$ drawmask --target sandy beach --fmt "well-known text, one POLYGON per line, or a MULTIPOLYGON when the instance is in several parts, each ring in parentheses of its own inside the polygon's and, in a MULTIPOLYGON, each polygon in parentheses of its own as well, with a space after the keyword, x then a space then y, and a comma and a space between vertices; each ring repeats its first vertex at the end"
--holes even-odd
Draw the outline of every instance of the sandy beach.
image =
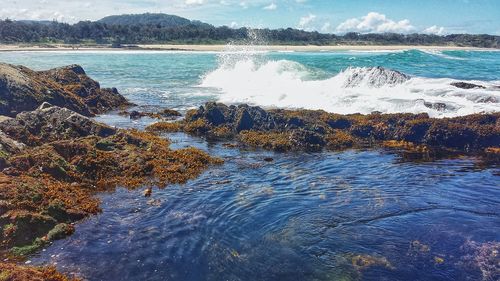
POLYGON ((499 50, 497 49, 449 46, 424 46, 386 45, 372 45, 368 46, 362 45, 336 45, 328 46, 306 45, 301 46, 293 45, 269 45, 249 46, 227 45, 176 45, 172 44, 150 45, 143 45, 125 46, 121 48, 112 48, 108 45, 83 46, 79 45, 54 44, 52 45, 14 45, 0 44, 0 52, 19 51, 128 51, 132 50, 153 51, 207 51, 214 52, 231 50, 250 49, 258 51, 281 51, 285 52, 289 51, 306 52, 335 51, 344 51, 348 50, 359 51, 389 51, 413 49, 430 50, 499 50))

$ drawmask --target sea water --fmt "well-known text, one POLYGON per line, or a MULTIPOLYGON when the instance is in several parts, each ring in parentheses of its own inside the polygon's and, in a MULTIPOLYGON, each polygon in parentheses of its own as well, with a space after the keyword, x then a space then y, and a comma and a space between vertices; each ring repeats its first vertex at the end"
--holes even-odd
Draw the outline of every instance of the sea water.
POLYGON ((117 87, 121 93, 138 104, 165 106, 181 109, 198 106, 206 100, 215 100, 228 103, 246 103, 268 107, 319 109, 339 113, 359 113, 368 114, 374 111, 385 113, 406 112, 415 113, 426 112, 433 117, 451 117, 483 112, 500 111, 500 51, 422 51, 416 50, 371 52, 365 51, 286 53, 231 49, 226 52, 146 52, 134 51, 96 52, 30 52, 0 53, 0 61, 26 65, 38 69, 44 69, 69 64, 80 64, 93 77, 107 87, 117 87), (381 80, 375 86, 366 82, 380 79, 368 67, 379 66, 409 75, 410 79, 401 83, 391 84, 381 80), (450 85, 461 80, 485 87, 466 90, 450 85), (347 84, 354 76, 361 81, 355 85, 347 84), (437 108, 425 105, 440 104, 445 105, 437 108))
MULTIPOLYGON (((74 273, 91 280, 498 280, 500 253, 500 170, 470 158, 448 159, 425 162, 409 162, 393 152, 382 150, 349 150, 344 152, 284 153, 226 148, 219 144, 178 133, 169 135, 173 148, 196 146, 224 159, 226 164, 210 168, 198 178, 185 184, 154 190, 152 198, 144 198, 140 190, 131 191, 119 188, 114 192, 101 194, 103 213, 76 224, 76 234, 58 241, 30 259, 33 264, 55 264, 61 271, 74 273), (263 160, 272 157, 273 163, 263 160), (370 267, 367 260, 375 261, 370 267)), ((78 63, 104 87, 117 87, 121 93, 145 110, 167 107, 183 111, 213 100, 231 103, 248 103, 270 107, 321 109, 338 113, 403 112, 424 112, 438 118, 499 111, 500 51, 408 51, 284 53, 232 49, 228 52, 26 52, 0 53, 0 61, 41 69, 78 63), (408 74, 410 80, 394 84, 373 76, 374 65, 408 74), (469 90, 457 88, 449 84, 458 81, 466 81, 485 87, 469 90), (439 109, 428 108, 424 103, 439 103, 447 105, 439 109), (354 87, 347 84, 353 77, 361 78, 354 87)), ((115 126, 141 129, 153 120, 147 118, 136 121, 110 113, 96 119, 115 126)))

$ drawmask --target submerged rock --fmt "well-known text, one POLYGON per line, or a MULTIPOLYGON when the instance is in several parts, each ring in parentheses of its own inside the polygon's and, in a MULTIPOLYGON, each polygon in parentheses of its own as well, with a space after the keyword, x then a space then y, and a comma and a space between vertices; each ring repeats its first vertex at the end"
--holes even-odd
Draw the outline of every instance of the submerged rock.
POLYGON ((464 254, 461 258, 459 264, 465 267, 470 269, 479 271, 483 281, 487 281, 500 280, 500 242, 495 241, 491 242, 480 243, 475 241, 471 241, 469 240, 460 248, 464 254))
POLYGON ((33 110, 37 108, 44 102, 48 102, 54 105, 65 107, 86 116, 92 116, 118 107, 132 105, 114 88, 101 88, 98 82, 88 77, 83 69, 79 65, 74 65, 52 69, 47 71, 34 71, 26 67, 0 63, 0 115, 4 115, 14 117, 20 112, 33 110))
POLYGON ((389 269, 395 269, 393 265, 384 257, 380 257, 369 255, 355 255, 351 257, 351 263, 354 268, 359 271, 362 271, 374 266, 383 267, 389 269))

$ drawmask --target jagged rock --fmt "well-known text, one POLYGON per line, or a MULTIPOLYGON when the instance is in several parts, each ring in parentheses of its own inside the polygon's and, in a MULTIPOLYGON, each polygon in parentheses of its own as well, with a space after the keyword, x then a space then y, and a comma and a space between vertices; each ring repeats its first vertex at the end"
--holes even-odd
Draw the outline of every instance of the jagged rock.
POLYGON ((44 102, 67 108, 86 116, 92 116, 122 106, 127 106, 131 105, 115 88, 109 89, 105 89, 100 87, 99 83, 88 77, 83 69, 79 65, 74 65, 43 71, 34 71, 26 67, 0 63, 0 115, 4 115, 14 117, 21 112, 34 110, 44 102))
POLYGON ((452 86, 463 89, 473 89, 477 88, 483 89, 487 88, 485 87, 484 86, 471 83, 465 82, 455 82, 451 83, 452 86))
POLYGON ((68 139, 93 135, 104 137, 114 134, 116 130, 108 126, 97 122, 89 118, 65 108, 51 105, 48 103, 43 103, 40 107, 33 111, 23 112, 17 115, 16 118, 6 120, 0 123, 0 129, 11 138, 17 141, 30 145, 36 145, 52 141, 68 139))
POLYGON ((25 146, 24 144, 12 139, 2 131, 0 129, 0 151, 4 151, 10 153, 17 153, 21 151, 25 146))
POLYGON ((348 75, 343 87, 355 87, 364 84, 373 87, 392 86, 403 83, 409 80, 410 76, 407 75, 398 71, 393 70, 378 66, 378 67, 351 68, 346 71, 348 75))
POLYGON ((254 122, 251 115, 249 113, 245 108, 242 108, 239 112, 236 122, 236 131, 239 132, 245 130, 249 130, 253 128, 254 122))
MULTIPOLYGON (((186 119, 175 123, 160 122, 148 127, 152 131, 164 131, 183 130, 188 133, 199 135, 209 138, 228 140, 234 138, 244 145, 259 147, 280 151, 291 150, 315 150, 324 147, 335 149, 353 147, 363 147, 376 145, 388 141, 400 142, 404 144, 412 143, 420 151, 427 151, 426 146, 441 150, 443 148, 465 152, 478 151, 482 153, 487 147, 498 147, 500 140, 500 113, 476 114, 452 118, 431 118, 426 114, 412 114, 408 113, 392 114, 375 114, 365 115, 357 114, 345 115, 329 113, 319 110, 287 110, 279 109, 265 110, 261 108, 246 105, 228 106, 218 103, 208 103, 197 110, 193 110, 187 113, 186 119)), ((438 110, 445 110, 448 106, 440 103, 426 104, 438 110)))
POLYGON ((146 116, 144 114, 134 110, 135 111, 131 111, 129 115, 130 119, 133 119, 134 120, 142 118, 144 116, 146 116))

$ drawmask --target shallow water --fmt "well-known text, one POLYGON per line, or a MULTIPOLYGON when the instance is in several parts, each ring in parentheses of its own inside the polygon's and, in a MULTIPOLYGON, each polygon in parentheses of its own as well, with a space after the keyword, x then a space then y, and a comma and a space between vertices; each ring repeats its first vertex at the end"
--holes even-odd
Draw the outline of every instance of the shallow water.
POLYGON ((171 135, 176 147, 194 145, 224 158, 225 164, 211 169, 195 180, 181 186, 171 186, 161 190, 155 189, 151 198, 142 198, 142 192, 119 189, 113 193, 101 195, 104 213, 78 224, 75 235, 57 242, 33 259, 35 264, 55 263, 63 271, 77 272, 90 280, 481 280, 481 269, 467 264, 467 256, 476 253, 461 249, 469 243, 500 242, 500 185, 494 170, 474 170, 474 162, 470 159, 441 161, 417 164, 399 161, 397 155, 379 151, 348 151, 339 153, 293 154, 277 154, 260 151, 242 151, 210 145, 182 134, 171 135), (362 270, 352 265, 352 257, 360 254, 385 257, 390 265, 370 267, 362 270), (415 242, 429 247, 428 252, 411 246, 415 242), (275 158, 274 162, 264 162, 265 157, 275 158), (435 257, 443 258, 444 263, 436 263, 435 257))
MULTIPOLYGON (((500 237, 500 169, 493 167, 481 168, 474 159, 467 158, 418 163, 406 161, 397 154, 382 150, 309 153, 279 153, 233 149, 181 134, 170 134, 174 148, 194 145, 226 160, 224 165, 212 167, 198 178, 184 185, 173 185, 161 190, 154 189, 152 198, 143 198, 141 190, 130 191, 123 189, 101 195, 103 213, 77 224, 75 235, 57 242, 30 259, 33 264, 56 264, 61 271, 75 272, 89 280, 498 280, 500 237), (363 267, 359 256, 373 256, 374 266, 363 267), (275 161, 265 162, 265 157, 272 157, 275 161)), ((266 79, 268 71, 283 81, 303 81, 302 89, 317 89, 315 85, 334 79, 348 68, 380 65, 418 77, 417 85, 431 85, 427 97, 437 96, 467 109, 479 109, 482 105, 457 98, 447 84, 455 79, 477 80, 481 83, 494 85, 500 78, 500 56, 498 52, 407 52, 368 52, 231 54, 158 52, 144 53, 0 53, 0 60, 42 69, 65 64, 79 63, 104 86, 115 86, 131 100, 144 107, 173 107, 182 110, 205 102, 233 97, 231 91, 202 86, 227 69, 235 78, 263 79, 256 90, 275 86, 266 79), (247 69, 249 61, 255 65, 247 69)), ((142 128, 154 120, 146 118, 136 121, 108 113, 96 119, 118 127, 142 128)), ((354 91, 361 98, 373 92, 379 111, 389 110, 393 103, 374 89, 354 91)), ((468 92, 479 95, 499 95, 494 90, 468 92)), ((488 104, 495 112, 499 104, 488 104)), ((445 114, 422 109, 427 112, 441 116, 445 114)), ((249 92, 240 102, 252 98, 249 92)), ((392 88, 383 88, 380 93, 390 92, 392 88)), ((446 114, 460 114, 457 109, 446 114)), ((400 103, 403 112, 410 110, 400 103)))

